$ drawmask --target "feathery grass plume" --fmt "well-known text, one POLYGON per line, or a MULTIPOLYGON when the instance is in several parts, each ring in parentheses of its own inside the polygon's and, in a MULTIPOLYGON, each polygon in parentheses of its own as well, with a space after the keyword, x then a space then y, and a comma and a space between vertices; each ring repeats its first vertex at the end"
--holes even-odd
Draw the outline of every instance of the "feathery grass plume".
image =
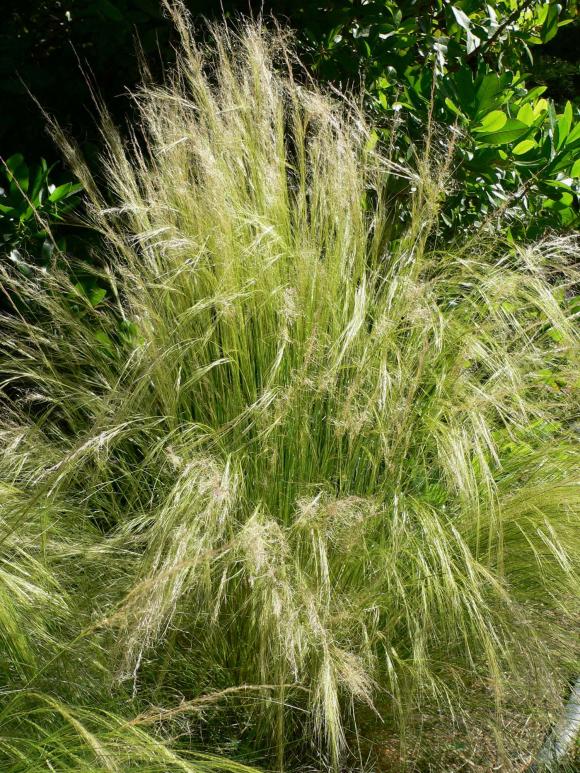
POLYGON ((132 726, 109 710, 71 707, 46 694, 28 691, 19 693, 0 707, 0 762, 7 773, 34 773, 38 771, 89 771, 96 773, 123 773, 128 770, 137 770, 146 773, 256 773, 255 769, 215 755, 191 752, 178 755, 165 743, 137 727, 132 726))
POLYGON ((37 602, 45 592, 74 607, 65 626, 91 629, 96 670, 84 697, 95 695, 95 683, 129 679, 135 715, 151 704, 161 730, 195 742, 200 728, 222 748, 233 734, 278 765, 339 769, 362 736, 377 735, 383 722, 405 742, 421 724, 421 716, 446 710, 458 732, 483 713, 501 737, 502 706, 516 707, 520 717, 556 704, 566 676, 577 667, 579 529, 578 451, 573 428, 578 373, 577 336, 569 296, 578 281, 575 239, 551 238, 523 248, 481 232, 468 242, 443 244, 437 241, 437 210, 448 173, 427 160, 418 174, 401 169, 371 147, 364 117, 352 106, 292 77, 293 52, 284 35, 251 23, 233 31, 216 25, 208 51, 194 44, 183 8, 171 5, 182 42, 175 70, 163 86, 145 85, 137 95, 143 140, 123 139, 103 114, 104 168, 114 201, 107 202, 70 143, 65 148, 88 192, 88 216, 105 237, 107 299, 94 305, 59 269, 25 278, 3 269, 2 280, 21 305, 2 320, 1 360, 5 448, 0 465, 7 535, 0 548, 11 573, 0 576, 6 595, 28 571, 36 578, 35 590, 16 593, 0 624, 11 658, 25 663, 28 643, 15 634, 19 618, 59 629, 37 602), (396 243, 387 238, 394 213, 384 185, 386 173, 410 177, 410 228, 396 243), (203 709, 195 700, 206 693, 224 699, 203 709))

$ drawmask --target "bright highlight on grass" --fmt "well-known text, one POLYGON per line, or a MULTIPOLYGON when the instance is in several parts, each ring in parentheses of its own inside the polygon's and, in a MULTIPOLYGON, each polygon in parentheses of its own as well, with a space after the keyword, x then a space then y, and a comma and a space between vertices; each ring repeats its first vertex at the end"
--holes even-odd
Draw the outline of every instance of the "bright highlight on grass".
MULTIPOLYGON (((182 10, 171 7, 182 39, 177 68, 164 86, 145 85, 137 96, 143 117, 138 139, 123 140, 103 116, 106 178, 116 200, 107 202, 71 144, 62 141, 89 195, 89 218, 107 240, 99 282, 109 288, 106 299, 81 293, 67 270, 21 276, 3 268, 2 286, 15 305, 1 320, 0 631, 5 689, 0 717, 0 765, 3 770, 243 770, 228 758, 289 770, 358 770, 385 738, 396 738, 409 765, 425 718, 441 716, 452 739, 483 723, 501 754, 504 717, 536 718, 543 728, 578 666, 578 455, 574 432, 578 369, 573 290, 579 279, 573 240, 549 239, 525 248, 504 243, 485 232, 452 245, 437 240, 437 209, 449 181, 446 169, 427 159, 411 174, 372 149, 364 119, 353 107, 291 77, 292 51, 281 36, 251 25, 234 33, 215 27, 210 54, 194 45, 182 10), (389 175, 408 176, 410 193, 402 205, 387 195, 389 175), (409 222, 402 238, 392 239, 393 221, 403 215, 409 222)), ((444 770, 443 748, 427 749, 433 770, 444 770)))

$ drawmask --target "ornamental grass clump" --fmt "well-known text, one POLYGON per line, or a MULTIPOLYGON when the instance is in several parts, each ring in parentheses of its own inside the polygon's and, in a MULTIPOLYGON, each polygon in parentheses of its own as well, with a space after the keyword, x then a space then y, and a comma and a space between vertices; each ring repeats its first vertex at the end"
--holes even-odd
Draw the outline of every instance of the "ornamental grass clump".
MULTIPOLYGON (((574 239, 551 238, 522 247, 483 231, 457 244, 438 241, 438 205, 450 181, 446 165, 425 157, 416 173, 399 167, 372 145, 363 115, 343 98, 331 97, 298 76, 286 37, 249 24, 236 32, 215 26, 209 51, 194 44, 183 10, 170 6, 182 38, 175 69, 162 86, 147 83, 136 95, 141 122, 134 136, 123 140, 103 111, 105 196, 70 142, 60 139, 87 192, 87 219, 104 237, 100 269, 70 266, 26 277, 3 268, 3 285, 15 306, 2 317, 1 514, 0 629, 6 672, 23 696, 9 699, 0 720, 43 724, 23 713, 52 710, 66 727, 36 744, 49 749, 81 741, 103 770, 150 769, 190 769, 192 747, 288 769, 359 769, 367 752, 380 757, 381 739, 397 737, 404 764, 413 762, 413 740, 428 717, 444 717, 452 740, 476 722, 486 724, 501 753, 502 716, 547 717, 577 665, 579 500, 574 420, 578 340, 569 299, 578 280, 574 239), (387 179, 394 174, 405 180, 408 227, 396 240, 390 236, 402 202, 389 197, 387 179), (81 273, 107 294, 70 278, 81 273)), ((1 735, 0 758, 16 770, 25 748, 1 735)), ((432 770, 445 769, 436 746, 429 748, 432 770)), ((196 770, 231 769, 199 758, 196 770)))

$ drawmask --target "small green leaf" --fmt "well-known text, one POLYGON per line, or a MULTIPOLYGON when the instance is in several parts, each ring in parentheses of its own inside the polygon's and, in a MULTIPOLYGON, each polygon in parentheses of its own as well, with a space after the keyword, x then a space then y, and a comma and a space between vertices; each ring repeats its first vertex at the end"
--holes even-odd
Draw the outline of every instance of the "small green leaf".
POLYGON ((105 351, 108 354, 112 354, 114 351, 114 344, 111 338, 104 330, 99 330, 94 333, 94 336, 97 341, 105 351))
POLYGON ((55 188, 52 192, 49 197, 49 201, 53 202, 53 203, 66 198, 81 190, 82 186, 79 184, 74 184, 69 182, 55 188))
POLYGON ((479 37, 475 36, 468 29, 467 34, 467 53, 468 55, 472 53, 479 47, 481 42, 479 37))
POLYGON ((500 130, 492 132, 488 134, 481 134, 478 138, 480 142, 492 145, 501 145, 510 143, 520 139, 531 129, 522 122, 515 119, 508 119, 500 130))
POLYGON ((494 73, 489 73, 482 78, 476 92, 477 114, 478 118, 490 108, 494 105, 501 90, 501 85, 498 76, 494 73))
POLYGON ((565 192, 557 199, 547 199, 542 206, 546 209, 557 210, 564 210, 568 208, 573 202, 573 195, 569 193, 565 192))
POLYGON ((544 44, 551 40, 556 35, 558 28, 558 20, 561 9, 560 5, 556 3, 550 3, 547 14, 540 33, 541 39, 544 44))
POLYGON ((90 302, 93 307, 95 307, 101 303, 107 295, 107 291, 103 288, 95 287, 90 289, 87 293, 90 302))
POLYGON ((474 131, 480 133, 486 133, 496 132, 502 129, 508 121, 507 115, 502 110, 494 110, 483 117, 478 127, 474 128, 474 131))
POLYGON ((536 117, 532 107, 528 102, 519 109, 516 118, 530 127, 534 121, 536 117))
POLYGON ((465 12, 455 6, 452 6, 452 11, 455 17, 456 21, 461 27, 467 31, 470 31, 471 26, 471 22, 469 18, 465 13, 465 12))
POLYGON ((569 134, 573 120, 573 114, 571 102, 567 101, 563 114, 559 116, 557 125, 558 131, 558 138, 557 147, 561 148, 569 134))
POLYGON ((458 116, 461 117, 465 117, 463 113, 461 111, 450 98, 445 98, 445 105, 454 113, 458 116))
POLYGON ((139 334, 139 329, 135 323, 128 321, 122 321, 119 326, 119 337, 125 344, 136 345, 141 342, 141 338, 139 334))
POLYGON ((464 65, 455 73, 450 77, 450 84, 454 91, 454 101, 466 115, 472 116, 474 112, 475 100, 473 74, 468 66, 464 65))
POLYGON ((29 198, 34 206, 38 206, 42 204, 43 192, 43 187, 45 184, 48 172, 46 163, 42 158, 41 163, 36 171, 32 185, 29 191, 29 198))
POLYGON ((551 180, 549 179, 544 181, 547 186, 573 194, 575 193, 574 188, 570 186, 567 182, 571 182, 571 180, 564 182, 560 180, 551 180))
POLYGON ((542 98, 538 100, 538 101, 534 106, 533 110, 536 118, 538 117, 548 109, 549 104, 547 100, 542 98))
POLYGON ((571 176, 575 178, 580 178, 580 159, 577 159, 573 165, 572 168, 571 172, 571 176))
POLYGON ((22 191, 27 192, 29 185, 29 171, 22 154, 19 153, 12 156, 6 161, 6 165, 8 172, 8 178, 10 181, 10 190, 21 194, 22 191))
POLYGON ((94 284, 94 280, 82 280, 74 285, 75 291, 81 296, 88 301, 91 306, 95 307, 102 302, 107 294, 106 290, 94 284))
POLYGON ((528 91, 526 95, 526 99, 530 102, 533 102, 547 90, 547 86, 536 86, 528 91))
POLYGON ((579 140, 580 140, 580 121, 571 130, 567 138, 567 143, 566 141, 567 146, 570 146, 579 140))
POLYGON ((577 214, 572 207, 568 207, 558 212, 561 224, 565 227, 571 227, 574 223, 578 224, 578 218, 577 214))
POLYGON ((20 153, 16 153, 7 159, 5 163, 7 168, 11 171, 20 166, 24 163, 24 156, 20 153))
POLYGON ((530 150, 536 147, 536 142, 532 139, 527 139, 519 143, 514 147, 512 151, 514 155, 522 155, 526 153, 530 150))

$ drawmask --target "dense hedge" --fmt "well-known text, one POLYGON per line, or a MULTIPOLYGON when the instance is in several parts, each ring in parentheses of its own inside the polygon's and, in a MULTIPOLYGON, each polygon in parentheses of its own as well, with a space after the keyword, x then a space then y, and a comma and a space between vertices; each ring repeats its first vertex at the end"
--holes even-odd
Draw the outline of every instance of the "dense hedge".
MULTIPOLYGON (((535 238, 549 230, 576 229, 579 222, 580 132, 577 103, 578 61, 573 43, 578 32, 576 0, 560 3, 538 0, 460 0, 456 2, 412 0, 275 1, 258 3, 238 0, 210 3, 186 0, 199 39, 207 33, 205 18, 238 16, 242 11, 274 17, 295 30, 300 57, 317 79, 362 95, 375 121, 374 141, 386 146, 393 161, 414 166, 428 143, 432 156, 448 157, 454 172, 455 186, 446 191, 441 219, 450 233, 501 221, 510 238, 535 238)), ((0 156, 22 171, 58 157, 39 105, 76 138, 94 168, 99 137, 94 88, 118 124, 134 123, 134 106, 128 92, 138 81, 142 59, 156 80, 173 59, 175 34, 159 0, 25 0, 7 8, 0 36, 0 106, 4 120, 0 128, 0 156)), ((5 256, 23 248, 38 261, 52 251, 25 195, 6 168, 0 186, 0 238, 5 256)), ((38 211, 52 222, 56 240, 67 235, 60 227, 66 211, 43 203, 38 211)), ((57 163, 45 185, 59 186, 70 182, 70 174, 57 163)), ((407 183, 393 177, 389 184, 394 198, 407 196, 407 183)), ((401 210, 392 235, 404 226, 405 213, 401 210)))

